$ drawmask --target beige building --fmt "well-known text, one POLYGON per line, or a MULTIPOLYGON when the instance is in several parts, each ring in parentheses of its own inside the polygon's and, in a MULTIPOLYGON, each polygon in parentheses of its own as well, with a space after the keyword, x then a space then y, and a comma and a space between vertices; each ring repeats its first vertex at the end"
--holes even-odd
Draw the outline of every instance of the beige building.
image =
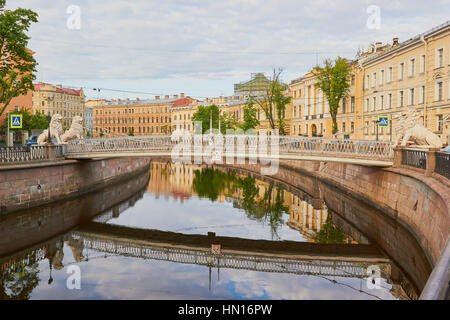
MULTIPOLYGON (((332 120, 329 111, 329 104, 324 93, 316 86, 317 80, 315 76, 311 71, 300 78, 293 80, 289 86, 292 98, 290 112, 290 133, 294 136, 307 136, 311 137, 318 136, 328 136, 332 135, 332 120)), ((341 134, 341 137, 345 136, 349 138, 353 138, 356 124, 356 101, 355 97, 356 85, 356 77, 353 72, 350 79, 351 83, 349 95, 342 100, 338 111, 337 118, 338 130, 341 134)))
POLYGON ((184 99, 184 94, 181 94, 182 98, 173 102, 170 110, 171 114, 171 124, 172 132, 186 132, 192 134, 194 133, 194 126, 192 120, 193 115, 197 110, 198 105, 198 101, 192 99, 188 97, 184 99))
POLYGON ((34 90, 32 98, 32 109, 33 113, 38 112, 47 116, 52 116, 57 113, 63 116, 63 127, 69 128, 73 117, 77 115, 85 118, 85 96, 83 90, 80 88, 79 90, 64 88, 60 85, 53 85, 45 83, 34 84, 34 90))
POLYGON ((359 138, 368 139, 391 140, 395 132, 396 120, 402 112, 412 108, 420 114, 423 124, 441 137, 444 143, 448 143, 450 112, 450 21, 403 42, 399 42, 398 38, 394 38, 392 43, 384 45, 380 42, 370 46, 368 51, 361 55, 358 62, 362 89, 359 93, 361 106, 361 126, 365 127, 359 134, 359 138), (379 116, 390 116, 392 123, 392 129, 387 130, 377 129, 376 122, 379 116))
POLYGON ((175 95, 171 98, 168 94, 163 99, 157 96, 153 99, 140 100, 138 97, 136 100, 124 99, 112 100, 105 104, 94 107, 93 114, 93 129, 94 137, 104 136, 108 137, 119 136, 125 136, 131 134, 135 136, 156 135, 165 135, 171 133, 171 109, 174 102, 179 100, 179 96, 175 95))

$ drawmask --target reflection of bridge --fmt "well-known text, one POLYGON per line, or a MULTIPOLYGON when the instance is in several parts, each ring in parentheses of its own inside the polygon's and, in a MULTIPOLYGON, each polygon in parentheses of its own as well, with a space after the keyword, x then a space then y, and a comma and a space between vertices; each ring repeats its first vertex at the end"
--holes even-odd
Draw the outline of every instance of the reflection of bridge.
MULTIPOLYGON (((274 140, 271 138, 263 139, 259 136, 246 136, 232 135, 224 137, 220 135, 211 136, 205 135, 193 135, 183 140, 184 149, 180 149, 180 157, 200 157, 204 159, 211 156, 213 152, 226 156, 242 158, 249 157, 260 159, 316 160, 334 162, 341 162, 373 166, 387 167, 393 164, 392 142, 378 141, 348 140, 325 138, 291 137, 280 137, 274 140), (267 149, 258 149, 258 145, 265 145, 267 149)), ((102 138, 71 142, 67 147, 65 157, 72 159, 88 159, 99 158, 145 156, 172 156, 172 150, 175 145, 181 146, 180 142, 170 136, 140 136, 138 137, 102 138)))
POLYGON ((100 223, 88 223, 72 233, 72 237, 79 239, 83 247, 102 252, 146 259, 171 261, 179 263, 203 265, 211 267, 253 270, 257 271, 329 276, 367 278, 367 267, 374 264, 381 265, 383 269, 389 269, 389 260, 375 247, 371 245, 334 245, 314 244, 305 242, 253 240, 229 237, 216 237, 210 234, 208 236, 184 234, 155 230, 147 230, 100 223), (221 254, 212 253, 211 244, 221 244, 221 254))

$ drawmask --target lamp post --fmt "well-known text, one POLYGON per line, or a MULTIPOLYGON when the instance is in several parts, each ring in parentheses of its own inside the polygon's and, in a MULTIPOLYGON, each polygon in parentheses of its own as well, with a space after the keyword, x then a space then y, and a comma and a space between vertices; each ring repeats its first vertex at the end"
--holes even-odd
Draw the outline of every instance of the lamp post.
POLYGON ((49 144, 53 143, 51 141, 50 126, 51 118, 48 114, 46 117, 46 119, 48 122, 48 142, 49 144))

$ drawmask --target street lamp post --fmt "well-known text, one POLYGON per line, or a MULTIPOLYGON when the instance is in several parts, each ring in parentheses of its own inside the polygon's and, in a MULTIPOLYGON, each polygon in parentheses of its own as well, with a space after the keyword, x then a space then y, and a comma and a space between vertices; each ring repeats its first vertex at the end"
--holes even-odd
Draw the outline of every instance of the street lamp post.
POLYGON ((50 126, 51 118, 48 114, 46 117, 46 118, 48 122, 48 142, 49 144, 53 143, 51 141, 50 126))

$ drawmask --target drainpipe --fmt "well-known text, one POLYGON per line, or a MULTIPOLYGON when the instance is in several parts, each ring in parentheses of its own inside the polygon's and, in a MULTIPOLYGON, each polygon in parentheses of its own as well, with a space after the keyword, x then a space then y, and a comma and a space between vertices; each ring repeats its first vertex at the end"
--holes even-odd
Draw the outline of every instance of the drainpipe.
POLYGON ((428 44, 426 40, 424 39, 424 35, 422 34, 421 33, 420 40, 424 43, 425 47, 425 60, 424 71, 425 79, 424 84, 425 88, 424 97, 424 122, 423 124, 426 129, 427 125, 427 104, 428 98, 427 100, 428 92, 427 88, 428 72, 428 67, 427 69, 428 62, 427 64, 428 56, 428 44))

